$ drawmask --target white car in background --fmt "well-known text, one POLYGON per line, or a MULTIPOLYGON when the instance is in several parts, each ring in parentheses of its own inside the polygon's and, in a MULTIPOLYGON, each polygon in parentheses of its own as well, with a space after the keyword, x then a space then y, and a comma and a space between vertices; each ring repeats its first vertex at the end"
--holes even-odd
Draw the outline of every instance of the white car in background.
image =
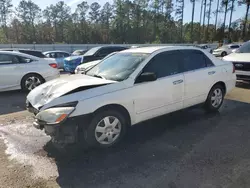
POLYGON ((223 57, 227 55, 232 53, 234 49, 235 50, 238 49, 240 46, 240 44, 231 44, 227 45, 224 45, 214 50, 213 50, 212 54, 217 57, 223 57))
POLYGON ((89 69, 93 67, 99 63, 103 60, 117 53, 118 52, 114 52, 108 55, 103 59, 101 60, 97 60, 81 64, 77 66, 75 70, 75 74, 82 74, 89 69))
POLYGON ((237 79, 237 80, 250 81, 250 41, 249 41, 245 43, 240 47, 240 48, 233 53, 230 54, 224 57, 223 58, 224 61, 229 61, 233 63, 236 71, 237 79))
POLYGON ((197 48, 180 46, 170 47, 172 46, 151 47, 133 48, 121 51, 105 59, 84 74, 73 75, 63 78, 53 80, 38 87, 31 91, 27 97, 27 109, 35 114, 35 119, 34 126, 39 129, 44 129, 46 134, 52 136, 52 143, 58 144, 63 146, 82 142, 91 146, 104 147, 110 147, 118 143, 125 134, 128 127, 146 120, 199 104, 204 104, 205 109, 210 112, 215 112, 221 107, 225 94, 231 91, 235 87, 236 77, 232 63, 226 62, 216 58, 211 54, 197 48))
POLYGON ((213 51, 211 47, 210 47, 206 44, 199 44, 201 45, 197 45, 195 46, 206 51, 210 53, 214 52, 213 51))
POLYGON ((59 73, 56 62, 53 60, 46 60, 46 59, 28 55, 23 53, 6 51, 0 51, 0 91, 3 91, 21 89, 26 91, 30 91, 39 85, 47 81, 51 80, 60 76, 59 73))

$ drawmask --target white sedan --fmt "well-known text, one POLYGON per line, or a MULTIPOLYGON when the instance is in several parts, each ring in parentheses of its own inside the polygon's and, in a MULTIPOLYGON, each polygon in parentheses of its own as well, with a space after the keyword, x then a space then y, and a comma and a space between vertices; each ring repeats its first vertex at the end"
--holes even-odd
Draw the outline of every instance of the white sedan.
POLYGON ((75 74, 83 74, 85 71, 101 62, 101 60, 97 60, 93 61, 86 63, 78 65, 75 70, 75 74))
POLYGON ((235 87, 236 77, 232 63, 223 61, 218 59, 209 53, 197 48, 187 47, 165 47, 149 47, 128 49, 117 53, 102 61, 84 74, 78 74, 48 82, 32 90, 27 97, 26 103, 28 110, 36 115, 34 125, 37 129, 45 129, 45 132, 52 137, 52 143, 63 145, 85 142, 91 146, 104 147, 109 147, 118 143, 125 134, 128 127, 146 120, 199 104, 204 104, 205 109, 210 112, 215 112, 221 107, 225 95, 235 87))
POLYGON ((27 91, 29 91, 33 89, 39 85, 45 82, 53 79, 59 77, 59 73, 56 62, 53 60, 48 60, 25 54, 17 52, 0 51, 0 91, 4 91, 20 89, 27 91))
POLYGON ((108 55, 104 58, 101 60, 97 60, 81 64, 77 66, 75 70, 75 74, 82 74, 89 69, 93 67, 99 63, 103 60, 104 60, 109 57, 117 53, 118 52, 114 52, 108 55))
POLYGON ((235 67, 236 70, 237 80, 250 81, 250 41, 247 42, 246 42, 234 53, 232 53, 224 57, 223 58, 224 61, 229 61, 233 63, 235 67))
POLYGON ((235 50, 238 49, 240 46, 240 44, 228 44, 230 45, 225 45, 218 48, 214 50, 213 50, 212 54, 217 57, 223 57, 227 55, 232 53, 234 49, 235 50))

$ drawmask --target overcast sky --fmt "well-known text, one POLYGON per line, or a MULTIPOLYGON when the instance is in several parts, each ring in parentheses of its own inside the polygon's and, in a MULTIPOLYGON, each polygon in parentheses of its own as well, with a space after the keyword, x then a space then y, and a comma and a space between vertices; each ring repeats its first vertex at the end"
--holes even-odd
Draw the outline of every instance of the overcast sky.
MULTIPOLYGON (((184 22, 189 22, 191 19, 192 3, 191 5, 190 0, 185 0, 184 18, 184 22)), ((60 0, 33 0, 33 2, 34 2, 40 6, 43 9, 51 4, 55 4, 60 0)), ((237 7, 236 11, 234 11, 233 16, 233 20, 244 17, 245 9, 246 9, 245 6, 241 6, 243 7, 237 7)), ((201 0, 200 0, 196 3, 195 14, 195 21, 199 22, 200 12, 200 5, 201 0)), ((77 4, 78 4, 83 1, 77 0, 65 0, 65 2, 68 5, 74 10, 77 4)), ((95 2, 97 2, 102 5, 103 5, 107 2, 113 3, 113 0, 98 0, 95 2)), ((16 6, 17 6, 20 1, 21 0, 12 0, 13 5, 16 6)), ((212 6, 211 10, 215 10, 216 8, 216 4, 217 0, 214 0, 213 6, 212 6)), ((222 22, 223 20, 223 14, 220 14, 218 18, 219 18, 219 22, 222 22)), ((213 16, 212 14, 210 23, 214 23, 215 18, 214 14, 213 16)), ((87 4, 90 4, 96 1, 94 0, 85 0, 89 3, 87 4)), ((229 21, 229 15, 228 13, 227 22, 228 23, 229 21)))

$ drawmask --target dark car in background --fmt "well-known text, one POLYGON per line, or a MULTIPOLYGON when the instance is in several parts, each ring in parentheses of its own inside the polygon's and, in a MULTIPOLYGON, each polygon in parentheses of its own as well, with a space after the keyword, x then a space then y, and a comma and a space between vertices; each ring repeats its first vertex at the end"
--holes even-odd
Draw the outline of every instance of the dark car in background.
POLYGON ((92 48, 85 53, 81 56, 71 56, 64 59, 64 67, 65 71, 72 73, 74 73, 75 69, 79 64, 86 63, 91 61, 103 59, 106 56, 114 52, 123 50, 128 49, 127 47, 119 46, 99 46, 101 47, 96 47, 92 48))
POLYGON ((38 50, 24 49, 8 48, 10 49, 0 49, 0 51, 13 51, 22 53, 30 55, 41 58, 48 58, 48 57, 44 55, 41 51, 38 50))

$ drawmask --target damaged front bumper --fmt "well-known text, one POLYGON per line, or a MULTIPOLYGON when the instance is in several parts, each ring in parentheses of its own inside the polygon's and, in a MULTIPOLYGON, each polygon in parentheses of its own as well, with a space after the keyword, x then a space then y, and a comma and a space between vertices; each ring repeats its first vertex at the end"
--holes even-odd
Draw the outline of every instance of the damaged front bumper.
POLYGON ((67 118, 66 120, 61 123, 57 124, 48 124, 45 122, 41 121, 37 119, 33 122, 33 126, 38 129, 43 130, 44 128, 45 133, 50 136, 51 136, 52 140, 52 142, 63 145, 72 144, 79 142, 79 133, 82 133, 87 126, 88 126, 91 116, 91 115, 87 114, 89 115, 84 115, 80 116, 67 118))

